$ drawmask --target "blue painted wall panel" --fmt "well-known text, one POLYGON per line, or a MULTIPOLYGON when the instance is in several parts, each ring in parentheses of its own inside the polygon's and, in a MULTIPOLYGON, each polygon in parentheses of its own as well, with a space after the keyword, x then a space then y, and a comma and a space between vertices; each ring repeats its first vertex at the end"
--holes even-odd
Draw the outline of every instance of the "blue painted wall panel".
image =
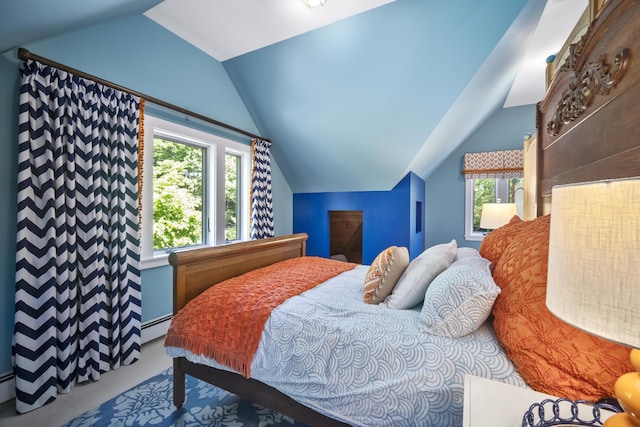
POLYGON ((411 260, 416 257, 426 248, 424 236, 425 224, 424 210, 425 206, 425 181, 416 175, 412 173, 409 176, 411 181, 410 190, 410 199, 409 210, 411 221, 409 227, 408 234, 410 237, 409 247, 411 260))
POLYGON ((424 250, 424 241, 422 232, 416 233, 415 203, 419 201, 424 203, 424 180, 411 173, 405 176, 391 191, 304 193, 293 193, 293 231, 308 233, 307 251, 308 255, 328 257, 330 253, 329 210, 359 210, 363 212, 363 225, 362 260, 363 264, 370 264, 381 251, 392 245, 408 247, 412 259, 424 250))

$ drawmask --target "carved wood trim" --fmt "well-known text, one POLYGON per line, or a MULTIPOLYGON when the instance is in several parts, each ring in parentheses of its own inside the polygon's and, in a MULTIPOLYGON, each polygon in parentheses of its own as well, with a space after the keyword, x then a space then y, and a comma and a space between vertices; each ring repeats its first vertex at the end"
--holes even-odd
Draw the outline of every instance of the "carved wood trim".
POLYGON ((547 123, 547 133, 552 136, 558 135, 562 126, 571 122, 584 113, 592 103, 596 95, 608 95, 611 90, 615 88, 624 75, 628 67, 629 55, 629 48, 624 48, 616 54, 612 65, 608 63, 605 55, 601 55, 596 61, 586 65, 580 78, 575 77, 570 81, 568 89, 564 91, 562 96, 558 103, 552 120, 547 123))

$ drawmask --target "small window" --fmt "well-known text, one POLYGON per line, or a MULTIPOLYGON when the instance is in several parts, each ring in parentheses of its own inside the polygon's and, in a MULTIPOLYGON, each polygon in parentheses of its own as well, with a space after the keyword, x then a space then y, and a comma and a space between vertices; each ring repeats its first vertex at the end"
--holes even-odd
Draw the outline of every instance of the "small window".
POLYGON ((466 179, 466 185, 465 240, 476 241, 482 240, 488 230, 480 228, 480 220, 483 203, 494 203, 500 201, 506 203, 516 203, 518 214, 522 218, 523 206, 524 178, 497 179, 491 178, 482 178, 470 179, 466 179))
POLYGON ((233 241, 248 239, 249 229, 250 146, 212 134, 146 115, 145 122, 142 204, 142 254, 143 268, 167 264, 168 251, 179 249, 209 245, 218 245, 233 241))

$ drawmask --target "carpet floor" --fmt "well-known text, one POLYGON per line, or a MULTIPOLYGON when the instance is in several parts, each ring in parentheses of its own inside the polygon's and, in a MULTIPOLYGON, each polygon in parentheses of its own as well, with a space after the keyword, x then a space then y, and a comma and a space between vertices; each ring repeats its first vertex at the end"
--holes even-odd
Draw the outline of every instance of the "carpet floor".
POLYGON ((302 427, 307 426, 277 412, 262 407, 212 385, 188 376, 186 383, 186 398, 183 407, 178 410, 172 404, 172 369, 170 368, 96 407, 63 425, 63 427, 106 426, 112 427, 119 426, 135 427, 142 426, 174 426, 178 427, 197 426, 261 427, 272 426, 302 427))

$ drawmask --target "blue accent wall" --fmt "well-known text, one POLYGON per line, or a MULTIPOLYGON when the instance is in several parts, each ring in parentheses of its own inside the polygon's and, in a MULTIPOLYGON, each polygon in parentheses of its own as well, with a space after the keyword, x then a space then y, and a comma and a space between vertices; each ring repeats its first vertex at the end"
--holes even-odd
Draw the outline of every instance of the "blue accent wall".
MULTIPOLYGON (((24 46, 34 53, 85 72, 254 133, 259 133, 222 64, 141 14, 52 38, 24 46)), ((3 154, 0 158, 0 229, 4 238, 0 240, 0 375, 11 370, 11 345, 14 319, 16 220, 18 94, 20 81, 17 48, 0 55, 0 144, 3 154)), ((142 270, 142 321, 144 322, 172 313, 172 271, 170 266, 142 270)), ((292 193, 276 163, 272 163, 275 228, 279 235, 291 233, 292 193)))
POLYGON ((415 226, 424 220, 421 216, 417 217, 417 202, 424 206, 425 182, 414 173, 409 173, 390 191, 335 192, 317 193, 293 193, 293 232, 306 232, 309 236, 307 243, 307 255, 328 257, 330 253, 329 210, 351 210, 362 211, 363 219, 362 263, 370 264, 381 251, 392 245, 408 247, 411 259, 420 254, 424 248, 424 228, 418 232, 415 226))
POLYGON ((463 157, 466 152, 477 152, 523 148, 524 135, 536 133, 535 120, 535 105, 508 108, 500 110, 486 121, 483 125, 441 163, 426 180, 426 206, 425 210, 426 230, 426 247, 456 238, 458 246, 479 247, 480 241, 466 241, 464 237, 465 225, 465 180, 462 174, 463 157))

